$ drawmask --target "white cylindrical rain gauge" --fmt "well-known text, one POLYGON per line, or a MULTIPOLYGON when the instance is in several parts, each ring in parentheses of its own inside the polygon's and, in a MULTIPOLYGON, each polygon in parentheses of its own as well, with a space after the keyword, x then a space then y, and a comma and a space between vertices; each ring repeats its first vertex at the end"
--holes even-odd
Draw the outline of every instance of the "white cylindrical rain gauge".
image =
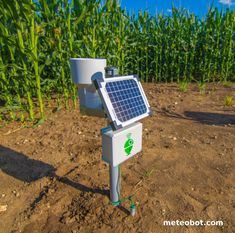
POLYGON ((72 77, 73 82, 78 85, 78 94, 80 101, 80 108, 81 112, 86 114, 89 115, 94 115, 103 116, 102 105, 100 98, 95 88, 92 83, 92 79, 100 78, 104 78, 105 75, 106 59, 81 58, 71 58, 70 61, 70 66, 72 77))

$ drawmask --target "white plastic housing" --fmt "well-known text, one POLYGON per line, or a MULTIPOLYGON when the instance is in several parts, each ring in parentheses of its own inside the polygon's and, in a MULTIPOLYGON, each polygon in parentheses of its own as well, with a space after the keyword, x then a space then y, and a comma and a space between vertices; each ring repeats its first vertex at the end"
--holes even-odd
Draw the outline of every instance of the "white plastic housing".
POLYGON ((101 78, 105 76, 106 59, 101 59, 83 58, 71 58, 70 60, 72 79, 75 84, 92 84, 91 78, 97 78, 101 77, 101 78))
POLYGON ((142 124, 138 122, 139 123, 134 123, 124 128, 114 131, 110 128, 105 128, 101 130, 102 136, 102 159, 106 162, 115 167, 116 166, 137 154, 138 153, 142 150, 142 124), (130 139, 133 142, 131 150, 128 150, 128 142, 126 142, 130 139))

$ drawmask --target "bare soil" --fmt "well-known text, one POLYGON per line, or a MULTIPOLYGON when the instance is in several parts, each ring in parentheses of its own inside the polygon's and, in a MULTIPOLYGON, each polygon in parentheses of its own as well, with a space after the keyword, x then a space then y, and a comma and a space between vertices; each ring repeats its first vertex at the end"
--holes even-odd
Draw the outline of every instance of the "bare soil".
POLYGON ((97 233, 114 232, 149 232, 194 233, 200 232, 213 233, 230 233, 235 232, 235 194, 234 190, 235 178, 235 106, 224 106, 224 96, 232 96, 235 100, 235 85, 228 87, 212 84, 208 85, 205 94, 200 94, 196 85, 191 85, 186 93, 181 93, 176 84, 145 84, 144 87, 154 114, 143 120, 144 127, 143 134, 143 152, 130 159, 121 166, 122 174, 122 188, 121 193, 124 198, 132 194, 137 206, 137 213, 134 218, 129 215, 129 203, 125 203, 119 207, 112 206, 109 201, 109 171, 108 165, 101 161, 101 142, 100 129, 106 126, 106 120, 102 118, 83 116, 76 110, 66 111, 62 110, 54 113, 50 113, 46 122, 35 128, 22 128, 20 123, 12 123, 0 129, 0 233, 18 232, 31 233, 41 232, 45 233, 70 232, 74 233, 93 232, 97 233), (224 226, 163 226, 163 220, 223 220, 224 226))

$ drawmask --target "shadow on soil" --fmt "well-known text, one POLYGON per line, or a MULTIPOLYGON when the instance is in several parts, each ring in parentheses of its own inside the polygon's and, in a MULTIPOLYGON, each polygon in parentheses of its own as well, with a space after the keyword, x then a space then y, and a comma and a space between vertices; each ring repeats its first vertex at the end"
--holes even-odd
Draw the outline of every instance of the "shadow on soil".
POLYGON ((185 114, 179 114, 175 112, 164 110, 163 114, 168 117, 170 117, 188 120, 192 120, 197 121, 204 124, 213 125, 224 125, 228 124, 235 125, 235 115, 229 114, 214 113, 206 112, 197 112, 187 111, 183 113, 185 114))
POLYGON ((55 178, 59 181, 67 185, 69 185, 83 192, 88 192, 97 193, 108 196, 109 194, 108 190, 105 190, 90 188, 86 186, 79 183, 74 182, 64 176, 56 176, 56 169, 52 165, 36 160, 28 158, 27 156, 21 153, 17 152, 5 147, 0 145, 0 169, 5 173, 15 178, 28 183, 32 182, 44 177, 48 177, 55 178))
MULTIPOLYGON (((27 156, 23 154, 10 149, 0 145, 0 167, 1 171, 21 181, 29 183, 37 180, 44 177, 56 178, 58 181, 71 186, 83 192, 87 192, 96 193, 109 197, 109 190, 104 190, 97 188, 91 188, 79 183, 74 182, 66 177, 72 171, 76 169, 76 167, 63 176, 56 175, 56 169, 52 165, 36 160, 28 158, 27 156)), ((34 209, 38 202, 40 202, 43 197, 49 190, 49 186, 45 186, 39 194, 35 199, 30 207, 34 209)), ((125 207, 121 206, 116 206, 128 216, 129 212, 125 207)))
POLYGON ((188 112, 184 112, 184 114, 186 117, 199 122, 202 123, 210 125, 222 125, 229 124, 234 125, 235 123, 235 115, 225 114, 218 113, 200 112, 194 112, 186 111, 188 112))
POLYGON ((36 160, 30 159, 25 155, 21 153, 12 150, 8 148, 4 147, 0 145, 0 169, 5 173, 15 178, 28 183, 39 179, 46 176, 52 176, 55 172, 55 168, 49 164, 36 160))

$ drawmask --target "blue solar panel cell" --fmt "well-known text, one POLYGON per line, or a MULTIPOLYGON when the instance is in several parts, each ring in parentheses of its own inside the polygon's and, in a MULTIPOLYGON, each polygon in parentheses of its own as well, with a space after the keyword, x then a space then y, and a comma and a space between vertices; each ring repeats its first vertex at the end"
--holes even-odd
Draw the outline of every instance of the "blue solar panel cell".
POLYGON ((124 80, 111 82, 107 82, 105 87, 108 94, 113 107, 117 117, 119 121, 124 122, 136 117, 137 117, 147 112, 147 108, 142 95, 137 84, 135 80, 129 79, 128 80, 124 80))

